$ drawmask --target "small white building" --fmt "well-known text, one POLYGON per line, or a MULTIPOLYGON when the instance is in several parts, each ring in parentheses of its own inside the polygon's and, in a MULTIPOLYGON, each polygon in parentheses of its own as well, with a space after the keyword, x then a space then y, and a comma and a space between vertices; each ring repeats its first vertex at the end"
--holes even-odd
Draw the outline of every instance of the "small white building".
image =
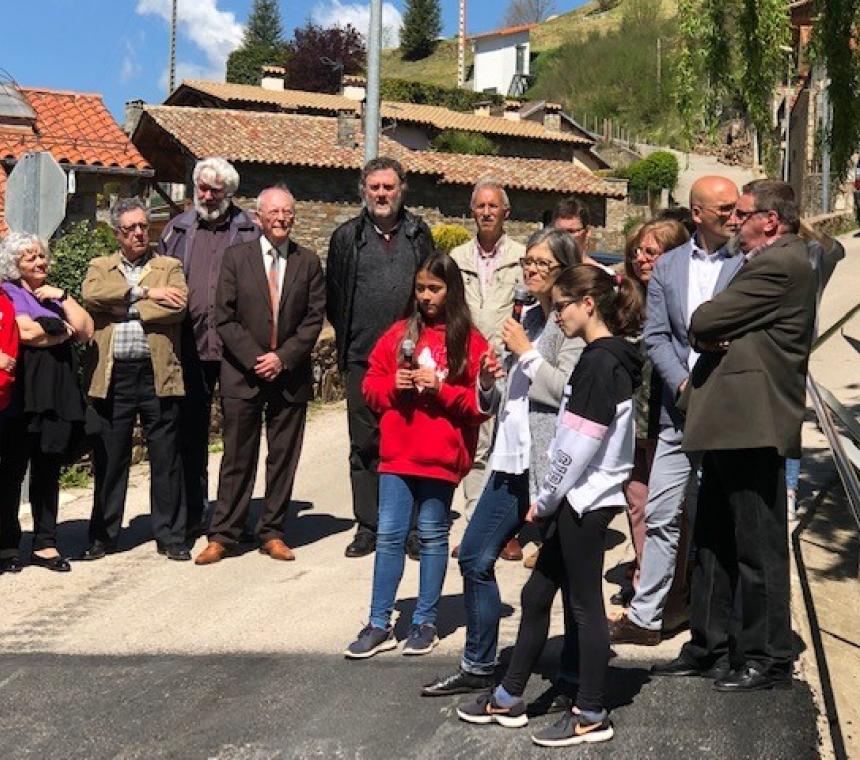
POLYGON ((531 23, 492 31, 470 37, 474 51, 473 74, 474 91, 479 92, 496 93, 506 96, 519 97, 526 88, 522 87, 530 73, 530 30, 535 26, 531 23))

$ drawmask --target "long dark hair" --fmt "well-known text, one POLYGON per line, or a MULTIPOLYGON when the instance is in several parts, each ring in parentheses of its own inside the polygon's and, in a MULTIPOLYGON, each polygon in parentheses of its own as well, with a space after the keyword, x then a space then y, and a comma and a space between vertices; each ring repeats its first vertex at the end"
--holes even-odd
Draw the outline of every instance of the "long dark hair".
POLYGON ((598 314, 611 333, 618 336, 633 336, 639 331, 642 321, 642 297, 640 289, 633 279, 619 274, 611 275, 601 268, 586 264, 580 264, 562 271, 557 278, 554 285, 566 298, 577 300, 589 295, 594 299, 598 314))
POLYGON ((424 271, 444 282, 447 288, 444 309, 444 319, 446 327, 446 348, 449 377, 454 380, 464 375, 468 365, 468 349, 473 324, 470 311, 466 301, 462 273, 455 261, 446 253, 432 253, 416 272, 409 303, 404 316, 407 321, 406 329, 403 339, 411 339, 415 344, 425 325, 425 319, 419 307, 415 293, 415 282, 419 272, 424 271))

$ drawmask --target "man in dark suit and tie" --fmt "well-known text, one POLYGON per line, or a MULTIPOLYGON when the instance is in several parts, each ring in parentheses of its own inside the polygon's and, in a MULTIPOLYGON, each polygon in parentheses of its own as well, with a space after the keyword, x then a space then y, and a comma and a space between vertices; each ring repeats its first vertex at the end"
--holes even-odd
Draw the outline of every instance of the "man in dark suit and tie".
POLYGON ((731 692, 790 687, 793 655, 789 609, 789 575, 785 457, 800 457, 800 430, 805 411, 805 382, 815 314, 816 277, 809 264, 806 246, 795 234, 800 221, 791 186, 776 180, 759 180, 745 186, 732 216, 737 238, 746 262, 727 288, 694 312, 690 327, 691 345, 703 354, 693 371, 686 393, 685 451, 704 451, 702 480, 694 532, 698 552, 691 593, 691 638, 675 661, 653 668, 656 675, 699 675, 714 678, 716 690, 731 692), (736 590, 740 593, 741 628, 733 641, 728 631, 736 590))
POLYGON ((256 202, 263 236, 257 241, 238 244, 225 250, 216 298, 217 330, 224 346, 220 383, 223 407, 224 449, 219 480, 218 499, 208 536, 209 544, 194 560, 199 566, 220 561, 239 542, 249 509, 259 454, 261 420, 265 417, 268 447, 264 504, 256 529, 261 551, 278 560, 294 560, 294 555, 283 539, 283 524, 287 511, 302 444, 308 402, 312 397, 311 353, 322 326, 325 310, 325 283, 320 261, 313 252, 289 240, 295 219, 295 200, 287 188, 280 186, 263 189, 256 202))

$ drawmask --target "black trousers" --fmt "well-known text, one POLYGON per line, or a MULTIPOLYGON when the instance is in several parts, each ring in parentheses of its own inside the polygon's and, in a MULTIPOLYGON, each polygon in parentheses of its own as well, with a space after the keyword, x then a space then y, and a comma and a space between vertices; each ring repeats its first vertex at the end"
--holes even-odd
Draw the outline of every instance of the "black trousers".
POLYGON ((346 392, 348 423, 350 443, 349 463, 353 502, 353 512, 359 531, 365 531, 376 534, 378 522, 378 480, 379 448, 379 429, 377 416, 367 405, 361 390, 362 383, 367 371, 367 365, 354 363, 349 365, 346 375, 346 392))
POLYGON ((185 506, 182 498, 181 469, 177 440, 179 409, 178 397, 156 397, 151 360, 115 360, 107 399, 94 399, 93 406, 100 419, 101 429, 94 446, 95 483, 93 510, 89 528, 90 542, 97 540, 112 546, 116 545, 122 524, 132 453, 132 435, 135 421, 139 413, 147 445, 150 467, 150 502, 152 531, 158 544, 163 546, 185 542, 186 523, 185 506))
POLYGON ((261 544, 273 539, 284 539, 283 524, 287 514, 303 441, 307 409, 307 403, 288 403, 279 394, 268 397, 262 393, 251 399, 222 398, 224 417, 224 450, 221 465, 217 501, 208 535, 210 540, 229 546, 239 543, 248 514, 256 477, 262 423, 265 418, 268 451, 266 462, 266 483, 263 507, 255 531, 261 544))
POLYGON ((575 658, 578 652, 580 683, 575 703, 580 709, 598 711, 604 709, 604 690, 609 657, 609 637, 602 590, 602 578, 606 530, 618 509, 602 508, 578 516, 565 499, 560 506, 555 518, 555 530, 548 531, 536 565, 521 594, 522 615, 513 654, 502 684, 511 695, 521 695, 547 641, 552 603, 559 587, 568 598, 571 617, 565 616, 565 648, 568 657, 575 658))
POLYGON ((56 537, 59 501, 59 477, 63 459, 61 455, 44 453, 39 446, 39 435, 27 433, 27 422, 22 416, 2 420, 0 424, 0 558, 17 558, 22 534, 19 519, 19 510, 23 480, 29 463, 30 467, 30 499, 34 524, 33 551, 57 547, 56 537))
POLYGON ((684 647, 683 654, 704 668, 727 656, 733 664, 749 663, 779 675, 789 674, 793 657, 789 605, 789 559, 787 529, 787 513, 784 459, 773 448, 708 452, 703 459, 703 472, 694 531, 697 555, 692 577, 690 614, 691 640, 684 647), (741 625, 736 637, 729 635, 736 590, 740 595, 741 625))
POLYGON ((179 436, 183 473, 184 496, 186 505, 187 523, 189 530, 197 528, 203 520, 208 504, 208 450, 211 409, 214 392, 220 373, 221 361, 201 361, 196 355, 196 347, 192 347, 183 354, 183 374, 186 394, 180 402, 179 436))

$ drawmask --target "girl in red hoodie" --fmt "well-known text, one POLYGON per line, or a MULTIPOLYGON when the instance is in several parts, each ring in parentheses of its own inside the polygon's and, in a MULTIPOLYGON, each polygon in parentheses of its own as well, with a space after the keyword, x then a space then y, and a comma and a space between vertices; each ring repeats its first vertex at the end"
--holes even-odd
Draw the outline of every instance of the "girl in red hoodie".
POLYGON ((380 415, 379 520, 369 623, 344 653, 348 658, 361 659, 397 646, 390 620, 396 593, 404 568, 404 550, 413 508, 417 504, 420 545, 420 585, 417 603, 403 654, 419 655, 428 653, 438 642, 436 627, 437 608, 447 566, 450 506, 457 483, 470 471, 476 448, 479 424, 486 418, 478 410, 476 388, 481 356, 487 351, 487 343, 473 325, 465 299, 462 275, 456 263, 446 254, 432 254, 417 272, 407 318, 394 324, 379 340, 369 356, 363 391, 368 404, 380 415))
POLYGON ((14 384, 16 363, 18 352, 19 339, 14 308, 11 300, 0 285, 0 412, 9 405, 14 384))

